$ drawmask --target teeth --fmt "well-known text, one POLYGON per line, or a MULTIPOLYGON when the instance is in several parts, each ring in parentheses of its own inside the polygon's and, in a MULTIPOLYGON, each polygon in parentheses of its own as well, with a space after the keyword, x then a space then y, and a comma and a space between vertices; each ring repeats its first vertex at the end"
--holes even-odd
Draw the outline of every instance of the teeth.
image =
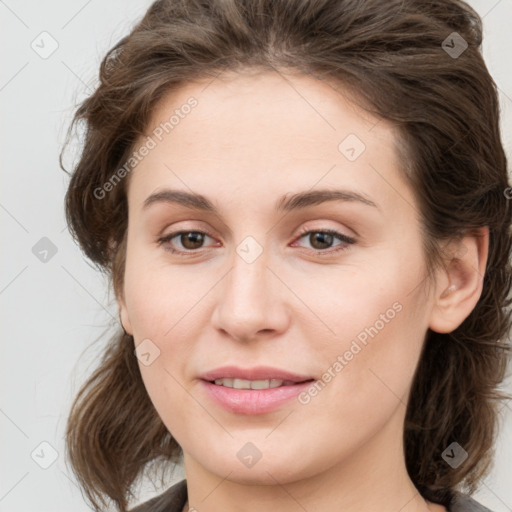
POLYGON ((238 389, 253 389, 257 390, 262 389, 275 388, 284 385, 292 385, 296 383, 289 381, 285 381, 277 379, 255 380, 236 379, 227 378, 215 379, 215 384, 231 388, 238 389))

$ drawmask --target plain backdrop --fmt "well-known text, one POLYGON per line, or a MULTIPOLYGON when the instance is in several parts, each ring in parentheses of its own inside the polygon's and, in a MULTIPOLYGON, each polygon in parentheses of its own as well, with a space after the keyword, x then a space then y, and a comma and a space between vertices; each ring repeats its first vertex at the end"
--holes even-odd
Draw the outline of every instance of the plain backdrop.
MULTIPOLYGON (((1 342, 0 448, 1 452, 0 487, 0 512, 80 512, 88 510, 73 476, 65 462, 63 438, 67 413, 71 400, 99 357, 101 344, 86 350, 94 339, 117 326, 117 308, 106 286, 106 279, 87 262, 71 239, 64 220, 63 203, 68 177, 59 167, 58 158, 74 106, 91 92, 97 81, 99 64, 106 51, 131 29, 152 2, 144 0, 77 0, 40 2, 21 0, 0 0, 0 33, 2 64, 0 68, 1 153, 0 221, 2 232, 2 259, 0 280, 1 342)), ((512 32, 512 0, 473 0, 469 3, 484 17, 484 56, 500 91, 503 136, 508 158, 512 162, 512 32)), ((482 484, 475 498, 496 512, 512 512, 512 401, 502 408, 503 419, 493 471, 482 484)), ((148 484, 143 488, 142 500, 161 490, 148 484)), ((175 479, 184 477, 179 467, 175 479)))

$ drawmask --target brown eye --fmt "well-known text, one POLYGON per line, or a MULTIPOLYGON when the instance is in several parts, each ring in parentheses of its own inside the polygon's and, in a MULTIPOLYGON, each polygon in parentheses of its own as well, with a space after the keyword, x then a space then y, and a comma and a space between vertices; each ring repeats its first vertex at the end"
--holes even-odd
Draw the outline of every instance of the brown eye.
POLYGON ((355 239, 354 239, 334 230, 328 229, 324 230, 313 230, 303 231, 298 239, 307 239, 310 244, 312 249, 318 252, 322 252, 330 253, 347 249, 348 245, 356 243, 355 239), (340 243, 334 246, 332 245, 335 240, 339 240, 340 243))
POLYGON ((179 239, 182 244, 184 248, 193 250, 194 249, 199 249, 204 240, 204 233, 198 232, 194 232, 185 232, 180 234, 179 239))
POLYGON ((309 234, 309 241, 313 247, 313 248, 318 249, 325 249, 329 248, 332 244, 334 240, 334 236, 328 233, 322 232, 313 232, 309 234))
POLYGON ((203 244, 205 240, 205 237, 212 238, 207 234, 200 231, 180 231, 171 233, 157 240, 159 245, 163 245, 166 250, 172 253, 185 253, 189 252, 191 253, 196 250, 203 248, 203 244), (175 239, 179 242, 174 241, 173 243, 173 239, 175 239), (177 248, 173 247, 178 244, 177 248))

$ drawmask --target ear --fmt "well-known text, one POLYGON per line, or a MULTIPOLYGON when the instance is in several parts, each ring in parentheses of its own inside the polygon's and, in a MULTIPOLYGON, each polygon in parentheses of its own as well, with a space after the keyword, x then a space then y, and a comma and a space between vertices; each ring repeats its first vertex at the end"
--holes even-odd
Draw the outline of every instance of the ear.
POLYGON ((133 336, 133 332, 131 323, 129 317, 128 311, 123 296, 118 296, 117 300, 119 308, 119 314, 120 322, 125 331, 130 335, 133 336))
POLYGON ((488 255, 489 235, 489 227, 483 227, 472 231, 471 235, 466 236, 460 240, 450 243, 446 248, 449 256, 446 268, 439 270, 437 276, 435 296, 429 324, 430 329, 439 333, 449 333, 456 329, 470 314, 476 305, 482 293, 485 272, 488 255))

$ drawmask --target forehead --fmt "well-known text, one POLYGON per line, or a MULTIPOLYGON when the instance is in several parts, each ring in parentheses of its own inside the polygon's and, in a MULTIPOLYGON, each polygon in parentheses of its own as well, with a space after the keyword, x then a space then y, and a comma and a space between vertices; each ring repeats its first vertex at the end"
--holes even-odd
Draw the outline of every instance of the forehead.
POLYGON ((324 186, 351 185, 353 189, 370 192, 383 187, 383 174, 392 180, 397 178, 400 163, 395 149, 396 131, 390 123, 372 116, 357 105, 343 88, 303 75, 285 75, 275 72, 230 73, 188 83, 167 94, 157 103, 140 144, 149 137, 155 142, 153 149, 138 163, 130 177, 130 196, 139 204, 160 185, 203 192, 213 190, 228 197, 235 192, 265 196, 275 192, 301 190, 319 185, 324 186))
MULTIPOLYGON (((156 127, 167 122, 176 114, 172 130, 175 135, 186 130, 190 136, 197 129, 197 136, 207 135, 212 145, 229 145, 226 131, 220 128, 231 128, 228 134, 237 139, 249 136, 256 151, 258 142, 271 142, 276 134, 281 137, 274 146, 289 149, 281 144, 283 136, 297 142, 314 140, 314 144, 307 144, 304 150, 317 147, 319 138, 324 138, 329 145, 345 133, 358 132, 362 139, 375 142, 380 138, 386 145, 394 142, 394 131, 389 123, 372 115, 360 107, 361 101, 342 85, 315 79, 309 75, 285 74, 272 71, 259 72, 249 69, 242 72, 225 72, 216 77, 190 82, 168 93, 155 106, 146 130, 148 135, 156 127), (189 113, 187 105, 191 97, 198 103, 189 113), (184 116, 180 109, 186 110, 184 116)), ((302 147, 297 144, 294 153, 300 154, 302 147)))

